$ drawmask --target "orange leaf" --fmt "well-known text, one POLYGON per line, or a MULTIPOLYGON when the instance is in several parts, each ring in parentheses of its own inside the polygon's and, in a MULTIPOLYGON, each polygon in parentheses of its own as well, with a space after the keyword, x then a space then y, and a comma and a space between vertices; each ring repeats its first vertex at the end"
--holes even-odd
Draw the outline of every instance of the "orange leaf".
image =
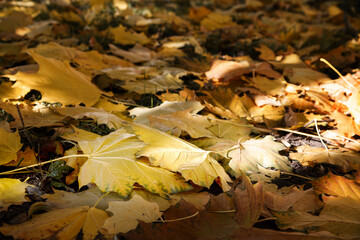
POLYGON ((356 200, 360 200, 360 183, 359 179, 355 180, 351 180, 341 176, 335 175, 330 172, 328 176, 324 176, 313 182, 313 184, 314 190, 320 193, 324 193, 330 195, 344 197, 349 197, 356 200))

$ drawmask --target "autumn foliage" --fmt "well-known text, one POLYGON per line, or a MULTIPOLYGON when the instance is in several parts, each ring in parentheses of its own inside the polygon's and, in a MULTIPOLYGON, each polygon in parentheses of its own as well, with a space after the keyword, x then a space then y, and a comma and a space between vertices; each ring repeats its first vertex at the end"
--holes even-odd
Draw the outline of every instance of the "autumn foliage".
POLYGON ((0 16, 0 196, 0 238, 30 239, 113 239, 115 235, 121 239, 360 239, 360 95, 359 91, 360 21, 354 15, 355 7, 346 8, 338 2, 233 0, 193 1, 131 1, 115 0, 55 1, 4 1, 0 16))

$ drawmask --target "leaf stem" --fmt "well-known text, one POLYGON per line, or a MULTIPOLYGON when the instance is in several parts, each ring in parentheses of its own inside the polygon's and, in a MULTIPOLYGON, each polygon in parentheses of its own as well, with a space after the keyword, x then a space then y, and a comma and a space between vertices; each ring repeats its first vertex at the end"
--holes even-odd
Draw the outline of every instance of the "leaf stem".
POLYGON ((194 217, 200 213, 198 212, 195 213, 195 214, 181 218, 166 220, 158 221, 154 221, 154 223, 159 223, 174 222, 184 220, 194 217))
POLYGON ((324 58, 320 58, 320 62, 321 61, 328 65, 331 69, 337 73, 340 78, 344 81, 351 87, 354 89, 355 89, 354 85, 349 82, 334 66, 325 59, 324 58))
POLYGON ((323 137, 311 134, 304 133, 288 129, 282 128, 272 128, 273 130, 282 131, 288 132, 296 134, 310 137, 315 138, 321 139, 328 140, 335 142, 336 142, 336 141, 330 138, 323 137))
POLYGON ((67 159, 73 157, 85 157, 89 158, 91 156, 87 155, 67 155, 69 156, 65 156, 58 158, 43 162, 36 164, 30 165, 25 167, 19 168, 12 170, 4 172, 1 172, 0 175, 14 174, 18 172, 19 171, 27 169, 34 167, 41 166, 51 162, 58 161, 63 159, 67 159))

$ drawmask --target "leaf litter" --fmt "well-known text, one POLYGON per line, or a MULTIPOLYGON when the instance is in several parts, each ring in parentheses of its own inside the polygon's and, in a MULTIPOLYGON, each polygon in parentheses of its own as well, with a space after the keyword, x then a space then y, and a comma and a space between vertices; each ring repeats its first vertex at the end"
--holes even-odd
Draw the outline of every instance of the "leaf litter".
POLYGON ((360 9, 356 1, 319 2, 310 0, 282 1, 163 1, 148 2, 115 0, 89 1, 4 1, 0 17, 0 121, 0 176, 0 237, 6 239, 111 239, 115 237, 125 239, 258 239, 360 239, 359 134, 359 95, 360 23, 356 17, 360 9))

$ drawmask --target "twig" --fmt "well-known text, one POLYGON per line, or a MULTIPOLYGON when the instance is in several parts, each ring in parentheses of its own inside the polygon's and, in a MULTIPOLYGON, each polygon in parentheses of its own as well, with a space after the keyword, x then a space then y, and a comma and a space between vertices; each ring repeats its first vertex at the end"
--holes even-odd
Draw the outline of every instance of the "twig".
POLYGON ((189 219, 193 217, 194 217, 200 213, 198 212, 195 213, 195 214, 181 218, 166 220, 161 219, 163 220, 161 221, 154 221, 154 223, 174 222, 184 220, 189 219))
MULTIPOLYGON (((318 136, 321 137, 320 132, 318 128, 317 121, 318 120, 314 119, 315 126, 318 136)), ((327 151, 328 151, 328 148, 324 142, 322 138, 320 138, 321 143, 322 143, 327 151)))
POLYGON ((321 61, 328 65, 331 69, 337 73, 340 78, 342 78, 342 80, 346 82, 348 85, 354 89, 356 89, 355 86, 350 83, 336 68, 330 63, 325 59, 324 58, 320 58, 320 62, 321 61))
POLYGON ((73 157, 91 157, 88 155, 68 155, 70 156, 65 156, 58 158, 43 162, 35 164, 20 168, 4 172, 1 172, 0 175, 15 174, 19 171, 27 169, 41 165, 41 166, 46 164, 49 163, 56 161, 73 157))

